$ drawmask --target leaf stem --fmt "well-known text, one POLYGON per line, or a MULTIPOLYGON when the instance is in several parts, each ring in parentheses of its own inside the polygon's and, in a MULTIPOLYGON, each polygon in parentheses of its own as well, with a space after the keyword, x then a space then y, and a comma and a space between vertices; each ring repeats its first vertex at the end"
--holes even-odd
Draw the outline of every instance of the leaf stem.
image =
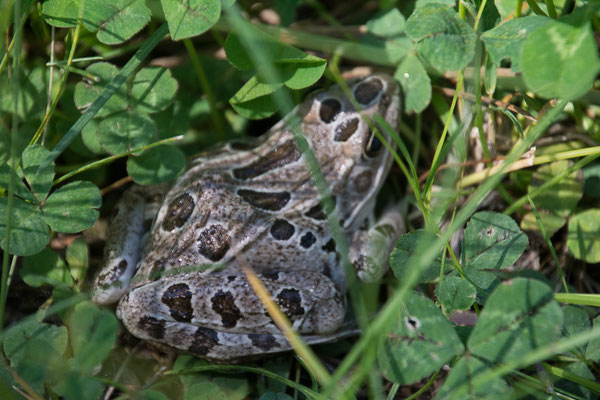
POLYGON ((437 145, 432 162, 432 166, 429 174, 426 180, 423 191, 423 196, 428 205, 431 200, 431 190, 436 172, 441 162, 440 154, 445 143, 445 140, 456 105, 457 104, 458 94, 462 89, 464 77, 462 69, 459 73, 456 92, 453 97, 449 112, 440 138, 437 145))
POLYGON ((549 15, 551 18, 556 19, 558 18, 557 12, 555 8, 553 0, 545 0, 545 3, 547 7, 549 15))
POLYGON ((534 202, 530 195, 526 195, 535 217, 539 228, 545 242, 549 250, 558 270, 566 293, 568 294, 569 292, 568 286, 561 266, 557 255, 553 245, 548 234, 542 219, 534 202))
MULTIPOLYGON (((26 12, 23 13, 20 17, 18 28, 15 23, 15 33, 10 43, 7 48, 7 49, 0 63, 0 73, 1 75, 7 64, 11 54, 12 50, 15 46, 16 32, 17 30, 21 31, 22 30, 26 20, 26 12)), ((25 4, 23 8, 24 10, 28 10, 34 0, 26 0, 25 4)))
MULTIPOLYGON (((11 125, 10 158, 14 163, 17 157, 17 139, 19 122, 19 98, 21 87, 21 73, 20 60, 22 33, 22 24, 16 23, 21 16, 21 2, 15 1, 13 8, 13 22, 15 31, 12 42, 14 43, 14 54, 12 58, 12 76, 10 82, 13 105, 13 109, 11 125)), ((2 268, 0 282, 0 335, 4 326, 4 319, 8 292, 9 257, 11 248, 11 232, 13 227, 12 214, 14 205, 16 182, 15 174, 10 173, 7 197, 7 209, 5 229, 3 241, 4 245, 2 268)))
POLYGON ((226 135, 222 118, 220 113, 210 84, 207 77, 204 69, 196 51, 190 39, 184 39, 183 42, 190 57, 191 62, 200 84, 209 103, 211 119, 216 130, 218 138, 222 141, 226 139, 226 135))
MULTIPOLYGON (((466 176, 462 179, 461 186, 463 187, 472 185, 478 183, 493 174, 501 168, 505 168, 505 172, 509 172, 521 169, 556 161, 587 156, 595 156, 592 160, 596 157, 600 156, 600 146, 595 146, 581 149, 565 151, 555 154, 545 155, 537 157, 533 156, 533 160, 530 158, 517 160, 505 167, 507 160, 502 163, 466 176)), ((521 198, 522 204, 527 203, 526 199, 521 198)))
MULTIPOLYGON (((30 142, 30 145, 36 143, 44 131, 63 93, 66 86, 67 79, 69 75, 69 71, 65 69, 57 92, 40 125, 30 142)), ((81 29, 81 22, 83 18, 83 12, 85 5, 85 0, 82 0, 79 9, 78 22, 73 34, 73 38, 67 62, 67 66, 70 65, 74 57, 81 29)), ((54 27, 52 27, 53 31, 54 33, 54 27)))
POLYGON ((53 181, 53 186, 54 186, 80 173, 103 166, 117 159, 131 155, 139 152, 144 151, 163 144, 169 143, 183 139, 183 135, 177 136, 165 139, 143 146, 137 148, 129 151, 107 157, 85 165, 75 170, 68 173, 53 181))

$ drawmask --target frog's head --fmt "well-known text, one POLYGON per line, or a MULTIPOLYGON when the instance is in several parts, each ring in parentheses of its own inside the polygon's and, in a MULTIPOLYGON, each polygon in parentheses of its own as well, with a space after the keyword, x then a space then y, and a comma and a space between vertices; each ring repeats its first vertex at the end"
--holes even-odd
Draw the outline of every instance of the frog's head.
MULTIPOLYGON (((396 129, 400 111, 399 88, 392 78, 382 73, 346 81, 354 100, 349 99, 340 86, 336 85, 309 98, 304 104, 302 127, 309 139, 333 194, 345 228, 361 224, 372 208, 373 200, 380 189, 392 163, 392 158, 390 153, 373 131, 378 125, 373 118, 377 114, 386 121, 392 129, 396 129)), ((379 128, 379 132, 388 143, 393 144, 386 129, 379 128)))

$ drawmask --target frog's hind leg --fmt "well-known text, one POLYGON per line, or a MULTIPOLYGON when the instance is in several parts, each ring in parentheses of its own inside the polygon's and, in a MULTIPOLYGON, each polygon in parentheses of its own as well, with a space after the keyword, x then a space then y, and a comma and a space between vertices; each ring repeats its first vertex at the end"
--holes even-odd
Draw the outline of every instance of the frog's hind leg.
POLYGON ((399 237, 405 230, 402 210, 403 208, 403 203, 398 203, 387 207, 377 221, 374 226, 367 230, 359 230, 351 237, 350 256, 351 260, 358 276, 363 281, 371 282, 379 280, 387 270, 389 261, 389 256, 395 245, 399 237))
MULTIPOLYGON (((148 283, 130 290, 121 300, 116 312, 128 330, 137 337, 171 347, 206 358, 224 360, 237 359, 258 354, 280 352, 291 348, 267 312, 243 274, 232 269, 204 274, 183 274, 148 283)), ((278 272, 265 272, 257 274, 278 306, 286 314, 294 329, 311 343, 335 340, 345 315, 345 296, 333 281, 319 273, 303 270, 278 272)))
POLYGON ((139 259, 147 238, 150 225, 157 213, 167 185, 159 185, 144 187, 133 185, 125 193, 115 208, 116 212, 109 225, 105 247, 103 266, 93 283, 92 299, 96 304, 105 305, 115 303, 121 298, 127 289, 130 281, 136 270, 139 259))

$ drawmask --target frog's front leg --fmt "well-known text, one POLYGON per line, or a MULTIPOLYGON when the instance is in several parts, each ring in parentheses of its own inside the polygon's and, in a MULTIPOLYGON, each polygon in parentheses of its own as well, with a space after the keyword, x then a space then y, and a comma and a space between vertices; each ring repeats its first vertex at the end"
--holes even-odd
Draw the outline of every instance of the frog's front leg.
POLYGON ((354 233, 351 238, 350 255, 350 259, 354 267, 359 278, 364 281, 369 282, 376 281, 382 277, 387 270, 389 263, 389 256, 393 249, 399 237, 405 230, 404 222, 402 212, 402 204, 396 204, 386 208, 381 216, 371 228, 367 230, 360 230, 354 233))
MULTIPOLYGON (((176 348, 200 357, 221 361, 234 360, 259 354, 273 353, 291 349, 288 342, 273 322, 243 274, 230 267, 226 270, 207 274, 191 273, 178 275, 142 285, 131 290, 119 303, 117 314, 129 331, 139 338, 176 348)), ((331 340, 342 323, 345 315, 345 296, 333 281, 319 273, 302 270, 302 271, 266 272, 258 274, 274 300, 289 319, 294 329, 304 337, 307 342, 314 343, 331 340)))
POLYGON ((144 187, 133 184, 125 193, 115 208, 116 212, 110 222, 107 234, 104 256, 104 265, 93 284, 92 299, 96 304, 105 305, 116 303, 124 294, 128 288, 130 280, 135 273, 151 224, 155 217, 167 187, 166 185, 157 185, 144 187))

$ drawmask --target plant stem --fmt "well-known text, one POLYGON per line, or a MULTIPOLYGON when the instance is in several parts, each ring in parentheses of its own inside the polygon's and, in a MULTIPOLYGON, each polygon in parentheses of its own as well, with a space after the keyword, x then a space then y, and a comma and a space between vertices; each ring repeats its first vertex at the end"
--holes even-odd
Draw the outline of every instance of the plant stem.
POLYGON ((211 117, 214 127, 217 131, 218 138, 222 141, 226 139, 223 121, 219 112, 213 92, 203 67, 200 61, 197 53, 190 39, 184 39, 183 42, 189 55, 195 72, 209 104, 211 117))
MULTIPOLYGON (((12 42, 14 45, 14 51, 12 59, 12 78, 10 82, 13 104, 13 109, 11 125, 10 158, 16 164, 17 154, 17 143, 18 127, 21 121, 18 114, 19 110, 19 100, 21 77, 20 59, 22 32, 22 25, 17 23, 21 15, 21 2, 15 1, 13 8, 13 14, 14 34, 12 42)), ((4 326, 4 319, 8 288, 9 258, 11 247, 12 213, 14 205, 14 194, 16 186, 16 178, 14 173, 10 173, 7 197, 7 209, 4 240, 5 246, 3 253, 3 258, 0 282, 0 335, 4 326)))

